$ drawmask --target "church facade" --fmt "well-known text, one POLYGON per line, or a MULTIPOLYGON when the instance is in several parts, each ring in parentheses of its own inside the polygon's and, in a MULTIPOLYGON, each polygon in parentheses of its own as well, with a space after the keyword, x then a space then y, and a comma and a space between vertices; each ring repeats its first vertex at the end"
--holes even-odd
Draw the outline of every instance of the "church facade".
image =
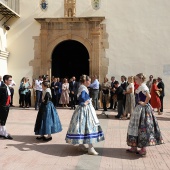
MULTIPOLYGON (((36 78, 40 75, 47 74, 51 76, 57 76, 61 77, 74 75, 78 76, 82 74, 87 74, 92 75, 97 74, 101 83, 106 75, 109 78, 114 75, 119 82, 121 75, 130 76, 142 72, 148 77, 151 73, 155 78, 162 77, 166 87, 165 92, 166 93, 165 104, 168 108, 168 102, 170 99, 170 94, 168 94, 170 81, 170 38, 169 8, 170 3, 165 0, 155 2, 154 0, 149 1, 145 0, 144 1, 104 0, 97 1, 89 0, 59 0, 55 1, 51 0, 30 0, 28 1, 18 1, 20 9, 15 17, 11 17, 8 22, 1 13, 0 28, 0 76, 8 73, 13 75, 14 81, 19 85, 21 78, 25 76, 31 79, 36 78), (10 30, 6 31, 4 28, 4 22, 10 26, 10 30)), ((6 0, 0 0, 3 4, 7 3, 6 0)), ((17 102, 17 93, 15 96, 17 102)))

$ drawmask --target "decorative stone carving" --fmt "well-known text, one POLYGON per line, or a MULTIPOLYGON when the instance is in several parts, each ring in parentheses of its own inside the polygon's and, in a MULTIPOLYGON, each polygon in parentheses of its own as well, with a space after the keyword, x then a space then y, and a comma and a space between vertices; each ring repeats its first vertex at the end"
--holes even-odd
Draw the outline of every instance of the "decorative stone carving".
POLYGON ((100 23, 106 18, 102 17, 84 17, 78 18, 35 18, 41 25, 40 35, 36 37, 33 37, 34 41, 34 60, 31 61, 30 64, 33 68, 33 78, 34 78, 41 74, 41 75, 46 74, 50 75, 51 69, 51 60, 53 51, 56 46, 63 41, 68 40, 75 40, 83 44, 86 48, 89 54, 89 69, 90 75, 95 75, 93 74, 99 75, 99 80, 103 82, 103 78, 107 75, 108 71, 109 60, 105 54, 105 50, 108 46, 108 42, 107 40, 108 36, 106 32, 105 25, 100 23))
POLYGON ((64 16, 67 17, 75 17, 76 15, 76 0, 64 0, 64 16))

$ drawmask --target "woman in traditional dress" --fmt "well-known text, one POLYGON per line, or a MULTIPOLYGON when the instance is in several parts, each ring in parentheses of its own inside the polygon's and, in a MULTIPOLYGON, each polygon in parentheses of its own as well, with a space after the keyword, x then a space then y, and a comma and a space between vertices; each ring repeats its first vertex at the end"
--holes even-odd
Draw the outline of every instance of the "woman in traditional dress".
POLYGON ((66 78, 64 78, 62 86, 62 91, 59 103, 62 104, 63 107, 69 107, 67 106, 69 103, 69 84, 66 78))
POLYGON ((93 143, 99 142, 104 140, 104 135, 101 128, 95 111, 91 101, 87 87, 89 87, 91 80, 89 76, 83 75, 80 79, 81 84, 79 88, 77 97, 78 97, 79 104, 75 111, 74 112, 72 118, 70 122, 69 128, 66 135, 66 143, 73 144, 73 145, 78 144, 79 144, 79 149, 83 150, 84 151, 88 151, 88 154, 94 155, 98 155, 93 146, 93 143), (83 144, 88 144, 89 146, 87 149, 85 145, 83 144))
POLYGON ((157 108, 158 110, 158 114, 161 115, 160 111, 161 105, 160 98, 159 97, 159 93, 160 93, 158 88, 157 85, 157 80, 155 79, 153 79, 153 82, 151 88, 151 93, 152 99, 151 97, 150 103, 153 108, 157 108))
POLYGON ((135 106, 135 102, 134 89, 134 80, 133 76, 129 76, 128 79, 128 86, 126 87, 126 91, 124 93, 126 96, 126 101, 125 108, 124 117, 121 119, 126 119, 128 118, 128 114, 129 114, 131 115, 133 111, 135 106))
POLYGON ((52 140, 52 138, 51 134, 57 133, 62 131, 62 128, 58 114, 55 107, 54 106, 51 100, 52 100, 51 91, 49 87, 49 82, 44 81, 42 84, 43 92, 43 101, 41 105, 37 116, 34 131, 36 136, 37 135, 41 135, 35 139, 40 140, 48 141, 52 140), (49 135, 47 137, 43 136, 45 135, 49 135))
POLYGON ((158 145, 163 143, 163 140, 161 134, 156 117, 154 116, 152 107, 149 103, 151 96, 148 88, 144 82, 146 78, 143 74, 144 73, 140 73, 136 75, 136 82, 139 86, 137 90, 136 91, 136 97, 137 101, 135 109, 131 116, 128 128, 127 137, 127 145, 132 147, 129 149, 127 149, 127 152, 136 153, 142 156, 146 155, 146 147, 149 146, 158 145), (137 147, 142 149, 139 151, 137 151, 137 147))

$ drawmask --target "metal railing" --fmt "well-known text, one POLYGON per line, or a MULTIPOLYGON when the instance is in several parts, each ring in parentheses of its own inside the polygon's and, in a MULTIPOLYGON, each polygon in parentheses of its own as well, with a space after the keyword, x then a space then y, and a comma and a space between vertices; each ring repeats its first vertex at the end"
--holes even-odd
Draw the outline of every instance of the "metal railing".
POLYGON ((18 14, 20 13, 20 0, 0 0, 0 2, 4 3, 6 5, 11 9, 18 14))

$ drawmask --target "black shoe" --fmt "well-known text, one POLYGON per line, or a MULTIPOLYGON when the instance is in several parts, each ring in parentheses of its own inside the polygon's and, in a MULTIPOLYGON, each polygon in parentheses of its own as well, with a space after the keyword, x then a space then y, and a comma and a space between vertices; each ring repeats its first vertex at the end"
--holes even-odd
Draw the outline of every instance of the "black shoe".
POLYGON ((48 138, 45 138, 44 136, 43 141, 49 142, 48 141, 52 140, 52 137, 48 138))
POLYGON ((116 108, 113 108, 113 110, 116 110, 116 108))
POLYGON ((39 140, 44 139, 46 137, 42 136, 40 136, 35 139, 39 140))
POLYGON ((120 117, 117 115, 114 117, 119 119, 120 117))
POLYGON ((10 107, 16 107, 14 105, 10 105, 10 107))
POLYGON ((5 139, 13 140, 13 138, 9 135, 7 136, 3 136, 4 140, 5 139))
POLYGON ((111 107, 107 108, 110 109, 114 109, 111 107))

